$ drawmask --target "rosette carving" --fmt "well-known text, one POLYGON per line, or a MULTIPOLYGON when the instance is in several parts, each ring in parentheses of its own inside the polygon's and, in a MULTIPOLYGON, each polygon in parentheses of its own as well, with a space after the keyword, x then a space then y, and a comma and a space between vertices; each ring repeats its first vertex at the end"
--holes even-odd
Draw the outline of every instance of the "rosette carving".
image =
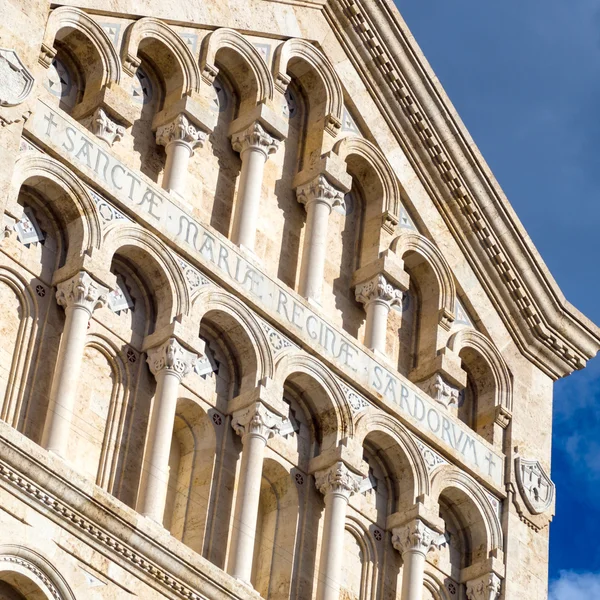
POLYGON ((233 135, 231 140, 233 150, 241 154, 249 148, 260 150, 265 156, 265 161, 269 155, 275 153, 279 147, 280 141, 268 133, 259 122, 254 122, 246 129, 233 135))
POLYGON ((349 470, 343 462, 338 462, 326 470, 320 471, 315 474, 315 481, 317 489, 324 495, 332 493, 341 493, 348 497, 359 490, 360 483, 362 479, 360 476, 349 470))
POLYGON ((104 306, 107 302, 108 289, 94 281, 88 273, 82 271, 70 279, 62 282, 57 285, 56 299, 58 304, 66 309, 74 306, 86 309, 91 315, 95 309, 104 306))
POLYGON ((355 291, 356 300, 366 306, 370 303, 376 300, 386 302, 390 307, 396 305, 402 305, 403 292, 390 283, 383 274, 379 274, 369 280, 356 286, 355 291))
POLYGON ((170 338, 162 344, 147 351, 147 362, 151 371, 156 378, 161 371, 165 370, 176 375, 181 379, 187 375, 193 368, 198 359, 198 355, 185 349, 175 338, 170 338))

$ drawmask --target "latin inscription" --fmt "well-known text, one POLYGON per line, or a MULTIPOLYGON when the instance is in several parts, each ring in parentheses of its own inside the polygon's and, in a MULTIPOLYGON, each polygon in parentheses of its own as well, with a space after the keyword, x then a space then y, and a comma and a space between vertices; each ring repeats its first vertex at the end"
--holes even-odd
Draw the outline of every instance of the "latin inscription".
POLYGON ((95 139, 86 131, 76 127, 53 109, 39 101, 36 112, 28 122, 33 133, 124 204, 132 208, 151 225, 159 228, 209 262, 225 277, 236 282, 259 303, 274 312, 302 337, 319 348, 321 352, 336 361, 347 374, 380 395, 395 407, 398 412, 414 421, 419 428, 428 431, 463 457, 466 462, 501 485, 502 481, 502 459, 470 434, 468 428, 443 412, 419 390, 378 364, 352 340, 337 331, 318 315, 300 302, 280 284, 271 279, 250 263, 227 241, 212 233, 173 203, 165 193, 154 185, 142 179, 96 143, 95 139))

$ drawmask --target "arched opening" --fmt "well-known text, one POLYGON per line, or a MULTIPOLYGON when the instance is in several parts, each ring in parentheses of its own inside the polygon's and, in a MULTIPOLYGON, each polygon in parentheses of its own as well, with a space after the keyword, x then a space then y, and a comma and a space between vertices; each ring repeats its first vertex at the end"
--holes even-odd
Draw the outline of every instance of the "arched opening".
POLYGON ((365 541, 359 534, 354 527, 350 528, 346 527, 344 531, 344 557, 342 565, 342 569, 340 599, 347 600, 367 600, 366 588, 369 583, 367 574, 368 568, 368 559, 364 547, 365 541))
POLYGON ((263 467, 259 508, 253 563, 252 584, 265 600, 287 600, 290 596, 299 517, 298 495, 290 473, 278 462, 270 458, 266 458, 263 467))
POLYGON ((214 423, 209 416, 196 402, 186 399, 179 399, 175 421, 169 462, 170 474, 168 491, 163 524, 175 537, 200 554, 205 554, 208 545, 209 527, 215 505, 214 501, 217 483, 217 442, 214 423))

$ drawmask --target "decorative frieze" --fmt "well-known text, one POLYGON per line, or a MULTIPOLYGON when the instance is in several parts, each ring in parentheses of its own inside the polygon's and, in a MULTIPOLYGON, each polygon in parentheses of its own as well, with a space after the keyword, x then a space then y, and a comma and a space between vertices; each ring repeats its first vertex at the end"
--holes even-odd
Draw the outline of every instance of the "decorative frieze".
POLYGON ((348 402, 352 410, 353 414, 355 414, 370 407, 371 405, 364 397, 349 387, 340 380, 339 381, 340 387, 341 387, 348 402))
POLYGON ((490 573, 466 583, 466 591, 468 600, 496 600, 499 598, 502 585, 501 579, 494 573, 490 573))
POLYGON ((261 437, 266 441, 280 432, 284 423, 284 419, 272 411, 260 402, 258 402, 246 408, 234 413, 231 423, 233 428, 238 435, 243 438, 247 435, 255 435, 261 437))
POLYGON ((58 304, 66 309, 75 306, 86 309, 91 315, 96 308, 100 308, 107 303, 107 297, 109 290, 92 279, 92 278, 87 272, 81 271, 70 279, 62 282, 57 285, 56 297, 58 304))
POLYGON ((164 370, 177 375, 181 379, 187 375, 194 367, 195 362, 199 359, 197 355, 187 350, 174 338, 170 338, 162 344, 147 351, 147 362, 152 373, 156 377, 160 371, 164 370))
POLYGON ((130 219, 117 209, 104 198, 94 190, 90 188, 88 188, 100 216, 104 224, 110 223, 114 221, 121 220, 130 221, 130 219))
POLYGON ((326 496, 331 493, 344 495, 349 498, 353 494, 358 492, 363 478, 350 470, 342 461, 336 463, 327 469, 315 473, 315 483, 317 488, 322 494, 326 496))
POLYGON ((441 465, 448 464, 446 460, 443 458, 436 452, 424 444, 419 440, 415 438, 415 442, 424 460, 429 472, 431 472, 441 465))

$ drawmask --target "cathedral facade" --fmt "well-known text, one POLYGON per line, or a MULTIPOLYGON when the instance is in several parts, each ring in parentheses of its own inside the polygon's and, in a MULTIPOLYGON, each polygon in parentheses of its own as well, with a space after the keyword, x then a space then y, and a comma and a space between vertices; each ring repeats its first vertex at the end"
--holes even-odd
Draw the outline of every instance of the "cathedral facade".
POLYGON ((550 474, 553 381, 584 367, 600 348, 600 330, 565 300, 390 0, 67 1, 7 0, 0 4, 0 204, 3 220, 0 257, 0 598, 8 600, 226 600, 544 600, 547 596, 548 540, 556 493, 550 474))

